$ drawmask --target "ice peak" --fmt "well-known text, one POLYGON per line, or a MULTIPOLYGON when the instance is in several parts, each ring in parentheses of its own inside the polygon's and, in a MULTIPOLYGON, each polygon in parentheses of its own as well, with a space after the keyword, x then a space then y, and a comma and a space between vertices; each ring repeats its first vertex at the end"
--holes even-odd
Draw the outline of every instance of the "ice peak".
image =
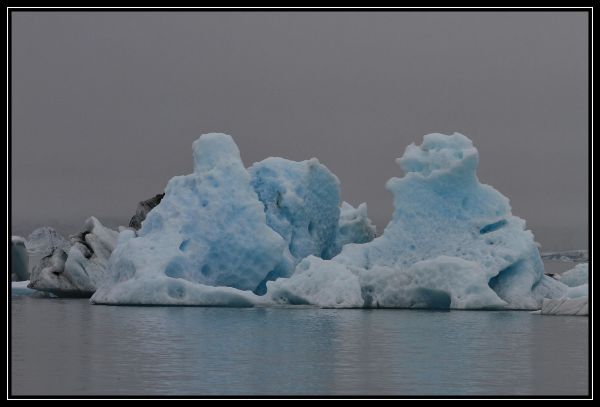
POLYGON ((241 163, 240 153, 238 148, 231 136, 221 133, 208 133, 200 136, 193 144, 194 172, 199 173, 208 171, 219 165, 231 163, 232 161, 241 163))
POLYGON ((402 157, 395 160, 406 173, 418 173, 426 177, 433 173, 446 172, 455 168, 460 165, 466 165, 474 172, 478 163, 478 154, 477 150, 473 145, 470 139, 459 133, 455 133, 451 135, 446 135, 438 133, 433 133, 424 136, 422 144, 418 146, 413 143, 407 147, 402 157))

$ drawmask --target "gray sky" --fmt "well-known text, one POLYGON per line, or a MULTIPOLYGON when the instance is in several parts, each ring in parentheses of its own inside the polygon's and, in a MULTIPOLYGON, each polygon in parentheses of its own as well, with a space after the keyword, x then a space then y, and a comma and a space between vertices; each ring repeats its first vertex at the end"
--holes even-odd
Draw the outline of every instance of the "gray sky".
POLYGON ((13 233, 28 234, 35 226, 55 225, 64 233, 75 233, 90 214, 113 226, 127 223, 139 201, 162 191, 171 176, 192 172, 191 143, 203 132, 226 132, 236 139, 246 166, 272 155, 301 160, 316 157, 338 176, 342 184, 342 198, 355 205, 366 200, 371 217, 381 232, 393 213, 391 194, 383 187, 389 177, 403 175, 393 160, 402 155, 405 146, 432 132, 460 132, 471 138, 480 152, 479 180, 492 185, 510 198, 514 214, 524 218, 546 250, 587 247, 588 60, 587 17, 585 13, 532 12, 510 13, 255 13, 133 13, 13 13, 12 52, 12 185, 13 233))

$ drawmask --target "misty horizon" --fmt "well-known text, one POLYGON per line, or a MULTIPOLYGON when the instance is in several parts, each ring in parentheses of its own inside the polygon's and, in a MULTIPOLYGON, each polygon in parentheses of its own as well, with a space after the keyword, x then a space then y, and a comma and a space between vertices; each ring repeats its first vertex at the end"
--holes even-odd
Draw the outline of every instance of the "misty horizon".
POLYGON ((245 166, 273 155, 299 161, 316 157, 341 180, 341 198, 355 205, 365 202, 380 235, 392 215, 392 195, 383 187, 388 179, 404 175, 394 162, 411 142, 419 145, 425 133, 461 133, 472 139, 480 154, 479 178, 509 198, 515 215, 525 219, 545 251, 588 247, 588 102, 587 17, 585 13, 211 13, 15 13, 12 18, 12 70, 11 233, 26 236, 36 227, 49 225, 66 235, 78 232, 87 217, 94 215, 108 226, 127 225, 139 202, 162 192, 171 177, 192 172, 191 143, 205 132, 229 133, 239 146, 245 166))

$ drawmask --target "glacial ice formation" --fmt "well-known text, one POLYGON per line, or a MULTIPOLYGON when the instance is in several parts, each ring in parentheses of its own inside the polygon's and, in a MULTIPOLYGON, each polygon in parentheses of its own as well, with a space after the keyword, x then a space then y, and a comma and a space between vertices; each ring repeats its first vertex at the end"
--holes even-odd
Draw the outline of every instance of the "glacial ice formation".
POLYGON ((230 293, 232 289, 253 291, 267 274, 279 264, 285 243, 283 238, 267 225, 263 207, 250 183, 250 175, 243 165, 237 147, 229 135, 206 134, 193 143, 194 173, 172 178, 165 189, 165 195, 160 204, 149 212, 136 238, 133 231, 121 232, 117 246, 110 260, 112 280, 98 289, 91 300, 97 303, 203 303, 205 296, 199 291, 214 290, 230 293), (206 290, 198 285, 210 286, 206 290), (213 288, 223 286, 232 288, 213 288))
POLYGON ((82 232, 71 237, 72 246, 68 249, 63 242, 61 247, 55 249, 48 255, 41 259, 40 263, 34 267, 28 287, 36 290, 49 292, 62 297, 88 297, 92 295, 100 282, 104 280, 108 260, 115 245, 118 236, 117 232, 105 227, 93 216, 86 220, 82 232))
POLYGON ((252 305, 265 301, 255 294, 264 294, 266 281, 290 275, 299 261, 309 255, 330 256, 337 254, 343 242, 363 242, 372 239, 375 230, 367 216, 365 204, 356 209, 347 204, 341 209, 345 215, 340 218, 340 191, 338 178, 316 159, 296 162, 281 158, 269 158, 254 164, 248 169, 244 168, 238 149, 229 135, 213 133, 201 136, 193 145, 194 171, 191 175, 175 177, 169 181, 161 202, 148 213, 137 236, 131 231, 123 231, 110 261, 110 279, 93 295, 92 302, 99 303, 137 304, 252 305))
POLYGON ((339 255, 328 261, 311 257, 301 261, 292 277, 267 283, 268 295, 277 303, 308 304, 330 307, 489 308, 539 309, 544 297, 558 298, 564 294, 566 286, 543 274, 543 265, 531 232, 524 229, 525 221, 512 215, 507 199, 492 187, 479 182, 476 173, 479 157, 470 140, 456 133, 450 136, 439 134, 427 134, 420 146, 410 145, 398 162, 406 176, 389 180, 386 186, 394 196, 395 214, 382 235, 366 245, 346 245, 339 255))
POLYGON ((23 237, 15 236, 11 236, 11 281, 14 282, 29 280, 29 263, 28 254, 25 245, 26 241, 23 237))
POLYGON ((543 273, 543 265, 531 232, 525 229, 525 221, 512 215, 508 200, 492 187, 479 182, 476 173, 479 157, 470 140, 457 132, 451 136, 432 134, 425 136, 420 146, 410 145, 398 162, 405 173, 405 177, 388 180, 387 187, 394 196, 395 213, 382 235, 374 239, 375 231, 366 214, 366 204, 355 208, 345 204, 339 209, 339 181, 316 159, 300 162, 271 157, 245 170, 236 145, 228 135, 205 134, 193 144, 194 173, 169 180, 163 200, 148 213, 137 236, 132 230, 122 231, 109 262, 109 276, 92 297, 92 303, 247 306, 300 304, 327 307, 372 307, 494 309, 540 309, 543 298, 557 299, 569 294, 569 287, 543 273))

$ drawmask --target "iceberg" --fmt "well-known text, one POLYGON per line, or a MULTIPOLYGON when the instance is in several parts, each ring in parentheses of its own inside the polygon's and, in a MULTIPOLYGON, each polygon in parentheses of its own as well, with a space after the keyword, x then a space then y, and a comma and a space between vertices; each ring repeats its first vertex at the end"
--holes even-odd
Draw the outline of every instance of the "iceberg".
MULTIPOLYGON (((55 249, 50 250, 48 244, 41 244, 41 238, 36 241, 35 247, 46 248, 44 252, 50 252, 33 268, 28 288, 51 293, 60 297, 90 297, 96 289, 98 284, 104 280, 109 258, 116 243, 118 235, 116 231, 106 228, 94 216, 86 220, 82 233, 70 237, 72 246, 63 239, 56 239, 55 249)), ((45 236, 55 236, 52 232, 45 236)))
POLYGON ((250 175, 243 165, 238 148, 231 137, 223 134, 212 133, 204 135, 193 143, 194 173, 175 177, 169 181, 162 201, 149 212, 136 238, 134 231, 124 231, 120 233, 116 249, 110 259, 110 281, 100 287, 91 299, 93 303, 146 304, 207 304, 204 298, 226 296, 233 290, 253 291, 270 271, 274 270, 281 261, 285 240, 267 225, 264 208, 250 182, 250 175))
POLYGON ((213 133, 203 135, 193 143, 194 173, 169 180, 163 199, 148 212, 137 234, 130 230, 121 231, 115 251, 109 261, 110 276, 91 298, 93 303, 126 304, 245 305, 265 304, 266 281, 290 276, 299 262, 309 255, 328 258, 338 253, 344 243, 370 241, 374 235, 374 227, 368 218, 366 204, 356 208, 344 203, 340 211, 340 187, 338 178, 315 158, 300 162, 272 157, 256 163, 247 169, 243 165, 238 148, 231 137, 224 134, 213 133))
POLYGON ((17 236, 11 236, 11 281, 14 282, 24 281, 29 279, 29 260, 27 250, 25 245, 26 241, 23 237, 17 236))
POLYGON ((555 275, 555 278, 568 287, 564 295, 559 298, 545 298, 543 300, 540 312, 543 315, 569 315, 584 316, 588 315, 588 284, 589 280, 588 273, 588 263, 580 263, 572 269, 565 272, 560 275, 555 275))
POLYGON ((307 304, 330 307, 485 308, 540 309, 543 298, 559 298, 567 290, 565 285, 543 274, 543 265, 531 232, 525 229, 525 222, 512 214, 508 199, 491 186, 480 183, 476 175, 479 158, 478 152, 469 139, 461 134, 450 135, 430 134, 425 136, 421 145, 410 144, 397 162, 405 173, 404 178, 391 178, 385 186, 393 194, 395 211, 392 220, 381 235, 367 244, 347 244, 338 255, 329 260, 308 257, 300 263, 291 278, 267 282, 267 293, 275 303, 307 304))
POLYGON ((97 304, 146 304, 248 306, 306 305, 337 308, 539 309, 545 299, 558 299, 570 294, 568 285, 543 274, 543 265, 532 232, 526 229, 524 220, 512 215, 508 199, 492 187, 479 182, 476 173, 479 160, 478 151, 467 137, 457 133, 452 135, 428 134, 420 146, 411 144, 397 161, 406 175, 388 180, 387 188, 393 195, 395 208, 392 219, 381 236, 375 238, 375 228, 368 218, 366 203, 355 207, 341 202, 339 180, 316 159, 299 162, 278 158, 269 158, 244 169, 238 148, 229 135, 212 133, 202 136, 193 143, 194 173, 170 179, 161 201, 147 213, 139 231, 122 230, 109 260, 106 277, 90 300, 97 304))

